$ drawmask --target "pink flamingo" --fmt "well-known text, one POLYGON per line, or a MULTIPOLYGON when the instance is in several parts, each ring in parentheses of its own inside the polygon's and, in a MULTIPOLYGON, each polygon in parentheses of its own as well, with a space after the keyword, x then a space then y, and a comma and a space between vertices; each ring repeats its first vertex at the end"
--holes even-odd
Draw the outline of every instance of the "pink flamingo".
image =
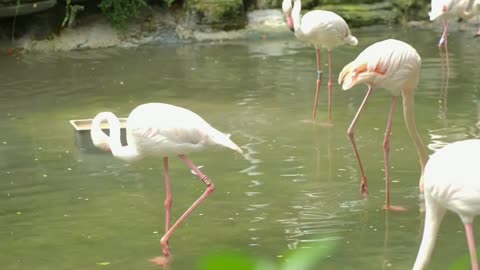
POLYGON ((141 159, 147 156, 163 156, 166 188, 166 194, 165 207, 166 211, 165 226, 165 235, 160 239, 164 257, 159 257, 151 260, 159 264, 167 264, 170 253, 168 243, 169 239, 180 225, 202 201, 206 199, 215 189, 212 181, 204 174, 187 158, 186 154, 203 150, 209 146, 218 145, 242 153, 241 149, 229 138, 230 135, 222 133, 211 126, 201 117, 190 110, 172 105, 160 103, 148 103, 136 107, 129 115, 126 128, 128 145, 122 146, 120 138, 120 121, 112 112, 101 112, 92 121, 91 137, 94 144, 98 148, 112 152, 113 156, 126 161, 133 161, 141 159), (169 174, 168 157, 172 155, 177 155, 200 179, 206 186, 206 190, 185 212, 170 228, 170 212, 172 201, 169 174), (110 137, 101 130, 100 126, 103 121, 107 121, 109 125, 110 137))
POLYGON ((357 45, 358 41, 351 33, 348 25, 342 17, 330 11, 318 10, 309 11, 303 16, 300 15, 301 7, 301 0, 295 0, 292 9, 292 0, 283 0, 282 5, 282 9, 287 19, 288 27, 294 32, 296 37, 301 40, 314 46, 316 51, 317 73, 317 80, 314 106, 312 116, 314 121, 315 120, 322 79, 322 70, 320 58, 320 50, 323 46, 328 49, 328 63, 329 69, 328 92, 328 122, 331 123, 332 72, 332 49, 344 44, 348 44, 353 46, 357 45))
MULTIPOLYGON (((392 94, 391 108, 389 113, 383 145, 384 151, 386 191, 386 204, 384 209, 389 210, 404 210, 404 208, 390 205, 390 166, 389 161, 390 139, 392 124, 392 119, 399 94, 403 95, 403 106, 405 122, 410 135, 414 142, 418 153, 423 175, 423 169, 426 162, 426 155, 425 148, 416 128, 414 117, 414 93, 418 82, 421 59, 415 49, 408 44, 394 39, 390 39, 375 43, 368 47, 358 55, 356 59, 344 67, 339 76, 339 83, 343 84, 342 89, 347 90, 359 84, 368 84, 368 91, 355 116, 348 130, 348 135, 352 145, 362 175, 361 194, 368 194, 368 190, 367 179, 354 138, 354 129, 361 113, 374 88, 384 88, 392 94)), ((422 178, 420 178, 420 189, 422 190, 422 178)))
POLYGON ((424 174, 425 216, 425 222, 423 236, 413 270, 425 270, 430 259, 434 248, 435 242, 441 222, 447 209, 456 213, 464 223, 468 245, 470 253, 472 270, 479 270, 473 231, 473 220, 476 215, 480 214, 480 169, 479 165, 480 155, 480 140, 476 139, 471 139, 452 143, 435 152, 430 158, 425 167, 424 174))

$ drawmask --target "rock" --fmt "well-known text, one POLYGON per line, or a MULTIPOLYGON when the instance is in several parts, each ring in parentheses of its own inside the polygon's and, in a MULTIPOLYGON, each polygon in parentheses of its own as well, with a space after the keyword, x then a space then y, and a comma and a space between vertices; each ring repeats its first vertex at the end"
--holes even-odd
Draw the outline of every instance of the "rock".
POLYGON ((234 30, 243 28, 246 24, 246 19, 245 10, 242 0, 185 0, 186 18, 187 24, 195 30, 205 31, 212 30, 234 30))
POLYGON ((428 14, 429 10, 430 0, 391 0, 393 6, 400 11, 403 15, 403 21, 412 20, 428 20, 428 14))
POLYGON ((367 4, 350 4, 328 5, 324 5, 316 7, 315 9, 319 9, 332 11, 343 17, 350 27, 354 27, 367 26, 378 24, 382 25, 389 24, 393 24, 399 22, 401 16, 400 12, 394 9, 391 3, 387 2, 381 2, 383 3, 367 4))
POLYGON ((257 9, 268 9, 277 8, 281 8, 282 0, 258 0, 252 2, 256 2, 253 6, 257 9))

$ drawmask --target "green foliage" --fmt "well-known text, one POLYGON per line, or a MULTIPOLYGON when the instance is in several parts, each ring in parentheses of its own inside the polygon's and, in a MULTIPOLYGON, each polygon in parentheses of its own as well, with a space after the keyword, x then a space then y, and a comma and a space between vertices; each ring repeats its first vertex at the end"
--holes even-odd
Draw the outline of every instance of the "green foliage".
MULTIPOLYGON (((99 6, 102 12, 108 17, 115 27, 122 29, 126 28, 127 24, 131 19, 136 18, 141 8, 148 6, 145 0, 101 0, 99 6)), ((171 2, 173 0, 163 0, 167 2, 171 2)))
POLYGON ((164 1, 169 8, 175 1, 176 0, 174 0, 163 0, 163 3, 164 1))
MULTIPOLYGON (((462 270, 471 269, 471 259, 469 253, 468 253, 454 261, 448 268, 448 270, 462 270)), ((480 256, 480 250, 478 246, 477 249, 477 256, 480 256)))
POLYGON ((312 247, 296 249, 287 254, 284 261, 279 265, 269 260, 260 258, 260 259, 250 256, 233 252, 226 252, 224 251, 212 253, 201 260, 200 265, 200 270, 269 270, 309 270, 316 269, 315 266, 330 255, 335 250, 335 242, 332 241, 328 241, 317 244, 312 247))

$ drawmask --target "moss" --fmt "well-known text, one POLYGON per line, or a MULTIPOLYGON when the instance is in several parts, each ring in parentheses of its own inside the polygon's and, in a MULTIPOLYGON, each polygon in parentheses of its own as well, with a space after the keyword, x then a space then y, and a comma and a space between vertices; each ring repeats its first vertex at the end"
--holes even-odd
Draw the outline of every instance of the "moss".
POLYGON ((335 12, 346 20, 350 27, 366 26, 378 24, 390 24, 397 23, 400 18, 400 13, 396 10, 393 7, 390 3, 386 2, 370 4, 352 4, 330 5, 323 5, 316 8, 317 9, 327 10, 335 12))
POLYGON ((246 17, 242 0, 187 0, 185 3, 188 14, 193 18, 194 23, 214 30, 231 30, 243 28, 246 24, 246 17))

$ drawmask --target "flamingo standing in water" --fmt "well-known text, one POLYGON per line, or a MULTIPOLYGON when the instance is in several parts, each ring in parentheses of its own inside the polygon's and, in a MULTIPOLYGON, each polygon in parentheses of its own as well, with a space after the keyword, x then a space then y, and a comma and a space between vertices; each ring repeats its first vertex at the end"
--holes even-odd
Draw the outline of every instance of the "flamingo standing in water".
POLYGON ((168 243, 171 236, 184 220, 190 215, 192 211, 214 191, 214 183, 204 174, 187 158, 186 154, 203 150, 209 146, 218 145, 242 153, 241 149, 230 139, 228 134, 224 134, 211 126, 197 114, 184 108, 162 103, 148 103, 136 107, 129 115, 126 126, 128 146, 122 146, 120 138, 120 121, 112 112, 101 112, 92 121, 91 137, 94 144, 98 148, 112 152, 113 156, 126 161, 132 161, 141 159, 147 156, 163 156, 166 188, 166 194, 165 207, 166 211, 165 228, 165 233, 161 240, 162 249, 165 257, 159 257, 152 260, 157 263, 162 264, 166 263, 170 254, 168 243), (206 186, 206 190, 185 212, 170 228, 170 212, 172 200, 169 175, 168 156, 177 155, 200 179, 206 186), (107 136, 101 129, 100 126, 103 121, 108 121, 111 136, 107 136))
MULTIPOLYGON (((408 44, 398 40, 393 39, 389 39, 372 44, 360 53, 355 60, 345 66, 339 76, 339 82, 342 86, 343 90, 347 90, 359 84, 368 84, 368 91, 355 116, 348 129, 348 135, 352 145, 362 175, 361 194, 367 194, 368 190, 367 179, 354 138, 354 129, 368 99, 372 93, 374 88, 385 88, 393 95, 383 144, 384 152, 386 191, 386 204, 384 209, 389 210, 404 210, 404 208, 390 205, 390 166, 389 161, 390 139, 393 115, 399 94, 403 96, 403 108, 406 125, 410 135, 414 142, 418 153, 423 174, 423 169, 426 162, 426 154, 424 145, 417 131, 414 118, 414 93, 418 82, 421 59, 415 49, 408 44)), ((422 178, 420 178, 420 189, 422 190, 422 178)))
MULTIPOLYGON (((454 18, 459 17, 468 19, 480 13, 480 9, 478 7, 480 4, 480 0, 431 0, 431 11, 429 12, 429 16, 431 21, 438 19, 438 18, 443 19, 444 25, 444 29, 441 37, 439 41, 439 47, 443 45, 447 46, 448 20, 450 16, 454 18)), ((480 29, 475 35, 475 36, 480 35, 480 29)))
POLYGON ((288 27, 294 32, 296 37, 301 40, 314 46, 316 51, 317 73, 317 80, 314 106, 312 116, 314 121, 315 120, 322 79, 322 70, 320 58, 320 51, 322 47, 328 48, 328 65, 329 69, 328 92, 328 120, 331 124, 332 71, 332 49, 343 44, 348 44, 353 46, 357 45, 358 41, 351 33, 348 25, 342 17, 330 11, 318 10, 309 11, 303 16, 300 15, 301 7, 301 0, 293 0, 294 4, 292 9, 292 0, 283 0, 282 5, 282 9, 287 19, 288 27))
MULTIPOLYGON (((480 4, 480 0, 431 0, 431 10, 429 13, 430 20, 433 21, 437 19, 442 19, 444 24, 444 29, 438 44, 442 65, 442 71, 444 79, 448 78, 449 70, 448 45, 448 19, 452 17, 454 18, 459 17, 467 19, 479 14, 480 10, 478 7, 480 4), (442 51, 442 46, 445 50, 445 61, 444 59, 442 51)), ((480 36, 480 28, 475 35, 476 36, 480 36)))
POLYGON ((479 270, 473 231, 473 220, 476 215, 480 214, 480 169, 479 165, 480 155, 480 139, 472 139, 452 143, 435 152, 430 158, 426 165, 424 173, 425 217, 425 222, 423 236, 413 270, 424 270, 430 260, 439 228, 441 222, 447 209, 456 213, 464 223, 468 245, 470 253, 472 270, 479 270))

